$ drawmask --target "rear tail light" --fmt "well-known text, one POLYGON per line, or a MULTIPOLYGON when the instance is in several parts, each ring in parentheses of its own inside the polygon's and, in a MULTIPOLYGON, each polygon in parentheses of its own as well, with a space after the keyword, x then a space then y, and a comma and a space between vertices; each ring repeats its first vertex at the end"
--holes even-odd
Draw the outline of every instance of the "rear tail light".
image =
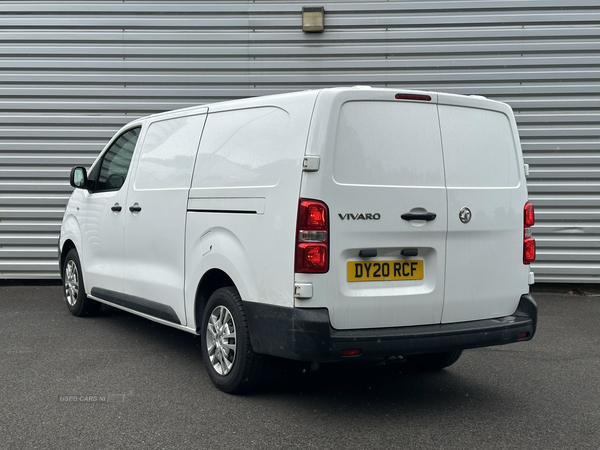
POLYGON ((295 273, 326 273, 329 268, 329 215, 327 205, 321 201, 305 199, 300 199, 298 210, 296 237, 295 273))
POLYGON ((528 228, 532 227, 535 223, 535 217, 533 204, 529 202, 527 202, 524 207, 524 228, 528 228))
POLYGON ((524 206, 524 222, 523 245, 523 264, 529 264, 535 260, 536 256, 536 244, 535 239, 531 238, 531 228, 535 223, 535 216, 533 204, 528 201, 524 206))
POLYGON ((529 264, 535 260, 536 256, 536 244, 535 239, 529 238, 525 238, 523 245, 523 264, 529 264))

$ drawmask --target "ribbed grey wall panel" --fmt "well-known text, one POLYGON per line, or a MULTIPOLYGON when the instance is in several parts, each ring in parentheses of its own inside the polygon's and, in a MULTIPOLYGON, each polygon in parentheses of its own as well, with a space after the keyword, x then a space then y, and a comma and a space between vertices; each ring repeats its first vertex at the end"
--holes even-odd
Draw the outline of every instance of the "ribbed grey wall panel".
POLYGON ((62 214, 70 191, 68 172, 73 165, 90 165, 105 143, 121 125, 137 117, 160 111, 215 101, 311 88, 354 84, 428 89, 482 95, 509 103, 515 109, 526 160, 530 164, 529 191, 538 215, 534 233, 538 243, 538 260, 532 265, 538 281, 563 282, 600 282, 600 3, 596 0, 413 1, 295 2, 263 1, 120 1, 0 2, 0 278, 57 278, 56 245, 62 214), (301 7, 314 5, 326 7, 325 33, 304 35, 301 30, 301 7))

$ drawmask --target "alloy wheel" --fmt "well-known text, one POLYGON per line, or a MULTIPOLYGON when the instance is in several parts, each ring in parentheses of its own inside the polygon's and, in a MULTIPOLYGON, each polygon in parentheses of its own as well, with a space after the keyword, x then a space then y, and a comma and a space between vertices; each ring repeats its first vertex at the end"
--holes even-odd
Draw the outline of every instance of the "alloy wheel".
POLYGON ((77 267, 73 260, 69 260, 65 267, 64 281, 65 295, 66 299, 68 303, 71 307, 75 306, 78 300, 79 286, 79 277, 77 267))
POLYGON ((222 376, 226 375, 231 371, 235 361, 236 355, 236 329, 232 314, 225 306, 219 305, 211 313, 209 319, 206 334, 206 345, 210 362, 215 372, 222 376))

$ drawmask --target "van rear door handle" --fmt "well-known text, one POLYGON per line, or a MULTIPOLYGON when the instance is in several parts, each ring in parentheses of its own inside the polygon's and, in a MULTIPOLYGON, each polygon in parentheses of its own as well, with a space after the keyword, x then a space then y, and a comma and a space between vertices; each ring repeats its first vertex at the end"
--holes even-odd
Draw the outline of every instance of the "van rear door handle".
POLYGON ((401 215, 401 219, 409 221, 414 220, 418 220, 431 221, 435 219, 437 215, 434 213, 432 213, 428 212, 430 213, 406 213, 401 215))
POLYGON ((122 208, 118 203, 114 203, 116 204, 112 206, 111 209, 114 212, 119 212, 123 209, 122 208))
POLYGON ((142 209, 139 205, 138 203, 134 203, 134 205, 130 206, 129 209, 132 212, 140 212, 142 209))

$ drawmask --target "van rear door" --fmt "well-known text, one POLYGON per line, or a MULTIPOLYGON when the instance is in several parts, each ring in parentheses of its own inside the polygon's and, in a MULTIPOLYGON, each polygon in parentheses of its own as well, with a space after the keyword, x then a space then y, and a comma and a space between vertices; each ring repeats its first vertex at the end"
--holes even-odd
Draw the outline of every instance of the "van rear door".
POLYGON ((295 301, 298 307, 328 307, 332 326, 337 329, 376 328, 440 323, 443 308, 445 249, 447 222, 447 207, 441 139, 435 97, 428 100, 410 100, 396 99, 393 92, 376 90, 328 90, 321 93, 313 122, 308 153, 322 154, 319 172, 304 174, 301 197, 323 200, 330 209, 330 265, 328 273, 322 275, 296 274, 296 282, 310 282, 313 286, 313 298, 295 301))
POLYGON ((447 323, 507 316, 515 311, 521 295, 528 290, 527 278, 529 270, 522 262, 523 246, 523 206, 527 200, 521 152, 512 113, 507 105, 482 99, 444 94, 438 94, 438 105, 442 137, 448 199, 448 225, 445 296, 442 322, 447 323))

